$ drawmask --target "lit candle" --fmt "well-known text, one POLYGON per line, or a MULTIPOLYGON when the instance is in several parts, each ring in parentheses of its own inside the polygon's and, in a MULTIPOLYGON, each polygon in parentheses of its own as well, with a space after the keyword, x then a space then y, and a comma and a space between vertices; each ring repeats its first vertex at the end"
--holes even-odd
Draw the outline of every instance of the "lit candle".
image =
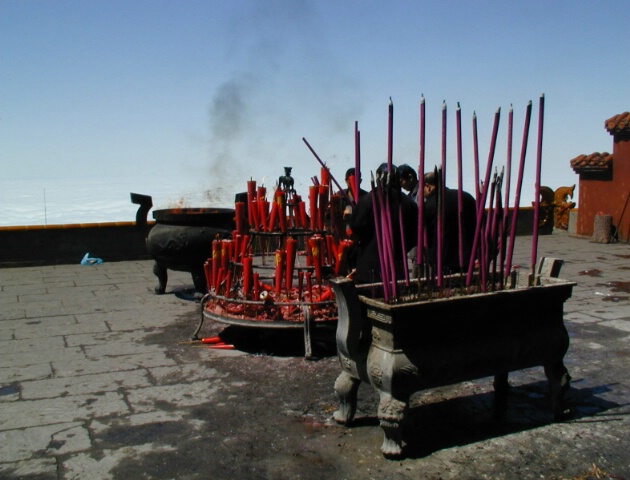
POLYGON ((320 184, 322 185, 329 186, 330 184, 330 174, 328 168, 322 165, 320 178, 321 178, 320 184))
POLYGON ((257 217, 258 219, 257 210, 257 202, 254 200, 248 202, 248 212, 249 226, 251 230, 258 230, 258 226, 257 217))

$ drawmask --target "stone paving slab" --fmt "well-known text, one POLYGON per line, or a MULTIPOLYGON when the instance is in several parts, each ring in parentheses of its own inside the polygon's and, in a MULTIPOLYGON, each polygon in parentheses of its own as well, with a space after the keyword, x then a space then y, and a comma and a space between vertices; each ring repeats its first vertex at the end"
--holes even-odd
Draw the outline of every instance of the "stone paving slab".
MULTIPOLYGON (((538 254, 564 259, 561 278, 578 282, 565 306, 565 322, 572 342, 565 360, 573 381, 567 400, 574 415, 564 423, 553 423, 548 409, 545 377, 540 368, 511 373, 508 422, 498 425, 491 421, 492 383, 490 378, 437 389, 413 397, 406 434, 406 458, 394 462, 383 458, 379 450, 382 435, 376 416, 378 398, 368 385, 360 388, 357 419, 353 428, 337 426, 331 418, 337 404, 332 387, 339 370, 337 358, 327 349, 317 361, 306 361, 296 348, 284 348, 293 340, 269 341, 268 334, 243 339, 236 351, 213 350, 186 343, 199 320, 199 305, 191 300, 192 281, 187 273, 169 271, 167 294, 159 296, 152 293, 156 282, 150 261, 107 263, 97 266, 69 265, 0 269, 0 478, 77 479, 181 478, 186 479, 323 479, 421 478, 432 479, 535 479, 630 478, 630 377, 630 246, 626 244, 598 244, 566 235, 540 236, 538 254)), ((518 237, 514 264, 527 265, 530 261, 531 237, 518 237)), ((234 331, 217 324, 205 325, 203 335, 234 335, 234 331)))

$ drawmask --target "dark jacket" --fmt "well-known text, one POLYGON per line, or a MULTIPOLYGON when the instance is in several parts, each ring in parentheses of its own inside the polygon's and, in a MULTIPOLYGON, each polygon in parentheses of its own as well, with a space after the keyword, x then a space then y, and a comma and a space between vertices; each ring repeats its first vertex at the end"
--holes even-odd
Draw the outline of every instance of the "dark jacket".
MULTIPOLYGON (((361 196, 355 210, 350 224, 354 237, 358 244, 358 249, 355 279, 356 283, 369 283, 381 281, 381 271, 378 248, 375 230, 375 221, 372 195, 375 193, 371 191, 368 195, 361 196)), ((397 272, 403 273, 402 261, 406 261, 406 255, 417 243, 418 208, 414 201, 407 195, 402 194, 398 195, 391 195, 392 225, 394 240, 394 252, 397 272), (402 211, 404 231, 405 245, 407 251, 403 252, 400 230, 399 215, 399 204, 402 211)))
MULTIPOLYGON (((458 198, 458 190, 444 188, 444 237, 442 249, 442 263, 444 268, 455 272, 460 270, 459 249, 458 198)), ((468 192, 462 192, 463 208, 462 214, 464 255, 463 272, 467 271, 475 233, 477 212, 475 199, 468 192)), ((425 200, 424 221, 426 232, 428 260, 433 266, 437 266, 437 194, 435 193, 425 200)))

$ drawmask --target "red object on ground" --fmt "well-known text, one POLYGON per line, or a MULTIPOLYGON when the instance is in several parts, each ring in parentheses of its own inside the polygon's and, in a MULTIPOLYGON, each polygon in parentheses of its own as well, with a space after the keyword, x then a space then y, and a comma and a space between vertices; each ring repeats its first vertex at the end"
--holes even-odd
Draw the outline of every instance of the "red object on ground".
POLYGON ((217 344, 222 343, 224 344, 219 336, 215 336, 213 337, 202 338, 201 340, 201 343, 208 344, 217 344))

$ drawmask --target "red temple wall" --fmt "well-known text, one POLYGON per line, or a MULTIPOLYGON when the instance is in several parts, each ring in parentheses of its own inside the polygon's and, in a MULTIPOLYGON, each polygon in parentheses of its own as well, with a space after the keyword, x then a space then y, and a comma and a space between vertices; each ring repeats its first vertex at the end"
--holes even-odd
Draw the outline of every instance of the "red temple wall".
POLYGON ((619 241, 627 241, 630 233, 630 203, 623 213, 623 209, 630 194, 630 140, 626 139, 622 141, 615 141, 613 147, 613 161, 612 178, 606 179, 581 174, 578 205, 579 210, 576 231, 578 235, 589 236, 593 234, 595 216, 599 213, 612 215, 613 223, 618 229, 619 241))

